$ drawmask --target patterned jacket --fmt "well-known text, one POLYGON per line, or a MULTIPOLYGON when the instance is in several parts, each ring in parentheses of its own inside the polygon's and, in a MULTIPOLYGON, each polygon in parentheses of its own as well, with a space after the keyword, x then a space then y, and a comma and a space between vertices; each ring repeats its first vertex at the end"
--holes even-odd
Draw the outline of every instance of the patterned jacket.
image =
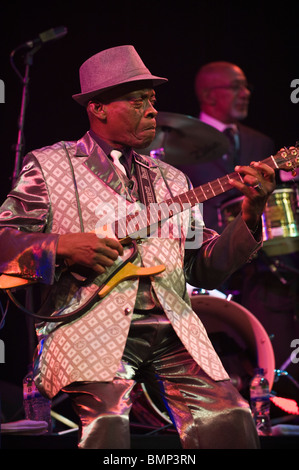
MULTIPOLYGON (((120 207, 126 211, 134 202, 127 188, 127 178, 119 173, 96 142, 87 134, 77 142, 61 142, 32 152, 27 155, 17 183, 0 209, 0 235, 2 250, 0 257, 0 273, 21 276, 38 281, 38 288, 41 294, 40 315, 64 315, 75 311, 86 303, 87 307, 81 315, 69 322, 38 322, 36 328, 39 341, 36 358, 36 382, 40 389, 50 397, 55 396, 61 388, 75 381, 111 381, 119 366, 129 329, 138 290, 139 278, 123 280, 106 296, 89 305, 88 301, 105 282, 116 266, 110 268, 100 276, 83 279, 63 269, 56 261, 56 246, 59 235, 68 232, 93 231, 101 222, 101 217, 111 211, 118 217, 120 207)), ((167 236, 152 232, 150 237, 142 237, 137 245, 138 252, 133 264, 146 267, 164 264, 166 270, 150 279, 156 297, 181 340, 197 363, 215 380, 226 380, 228 376, 210 342, 204 327, 192 308, 186 289, 186 282, 199 287, 210 289, 216 288, 228 276, 251 258, 262 243, 254 238, 241 217, 237 217, 227 228, 221 236, 204 227, 197 211, 193 207, 165 221, 167 236), (196 243, 188 244, 188 232, 191 226, 196 234, 196 243)), ((162 161, 157 161, 145 156, 135 155, 135 162, 149 168, 153 186, 158 203, 190 190, 189 181, 183 173, 162 161)), ((121 266, 123 261, 120 257, 114 265, 121 266)), ((127 257, 131 252, 128 246, 123 257, 127 257)))

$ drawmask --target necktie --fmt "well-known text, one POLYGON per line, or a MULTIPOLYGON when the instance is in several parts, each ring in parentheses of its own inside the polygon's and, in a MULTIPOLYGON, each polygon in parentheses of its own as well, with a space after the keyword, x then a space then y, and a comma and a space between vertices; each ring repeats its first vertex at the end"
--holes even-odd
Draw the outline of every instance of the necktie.
POLYGON ((117 150, 113 150, 110 152, 110 156, 113 162, 119 169, 122 173, 126 175, 126 171, 125 168, 120 161, 120 159, 123 155, 121 151, 117 150))
POLYGON ((227 127, 223 132, 226 136, 228 138, 229 144, 228 154, 226 156, 226 160, 232 165, 232 169, 237 164, 238 154, 236 140, 236 131, 235 129, 231 127, 227 127))

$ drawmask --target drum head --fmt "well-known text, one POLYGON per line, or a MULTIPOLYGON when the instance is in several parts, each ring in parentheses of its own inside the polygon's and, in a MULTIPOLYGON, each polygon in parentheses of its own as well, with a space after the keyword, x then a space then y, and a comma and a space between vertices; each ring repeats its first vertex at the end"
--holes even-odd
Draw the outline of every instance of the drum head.
MULTIPOLYGON (((252 361, 251 368, 251 374, 256 366, 265 369, 265 374, 269 382, 270 390, 272 389, 275 371, 275 360, 274 353, 271 342, 267 333, 257 318, 246 309, 233 301, 207 295, 197 295, 191 297, 192 309, 196 312, 203 323, 213 344, 221 359, 221 352, 217 351, 217 348, 213 342, 213 335, 224 333, 236 343, 240 350, 244 352, 248 352, 250 360, 252 361)), ((227 373, 231 376, 229 369, 227 373)), ((246 370, 250 373, 250 370, 246 370)))

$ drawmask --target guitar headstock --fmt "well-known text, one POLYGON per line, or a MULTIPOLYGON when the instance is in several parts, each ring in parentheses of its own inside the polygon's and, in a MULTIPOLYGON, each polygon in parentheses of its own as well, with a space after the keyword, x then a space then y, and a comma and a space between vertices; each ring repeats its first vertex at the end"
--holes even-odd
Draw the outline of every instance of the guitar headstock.
POLYGON ((276 155, 272 157, 275 161, 276 164, 279 169, 286 171, 292 171, 293 176, 296 176, 296 168, 299 167, 299 143, 297 142, 295 147, 284 148, 279 151, 276 155))

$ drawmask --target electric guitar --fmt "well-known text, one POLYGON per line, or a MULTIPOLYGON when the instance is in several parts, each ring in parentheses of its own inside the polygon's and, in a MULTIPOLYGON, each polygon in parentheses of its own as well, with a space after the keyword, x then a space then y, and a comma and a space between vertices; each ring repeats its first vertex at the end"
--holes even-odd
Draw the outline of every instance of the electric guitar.
MULTIPOLYGON (((150 205, 144 209, 138 212, 132 213, 114 222, 113 231, 109 225, 104 225, 101 230, 97 229, 96 232, 99 236, 105 236, 115 238, 115 234, 122 234, 120 242, 124 245, 132 242, 133 251, 130 257, 106 280, 105 285, 101 286, 97 293, 98 297, 103 298, 119 283, 126 279, 132 278, 138 276, 152 276, 160 273, 165 270, 165 265, 159 265, 148 268, 135 266, 132 262, 137 255, 136 239, 145 237, 154 226, 158 226, 171 217, 191 208, 197 204, 202 203, 233 188, 229 180, 238 180, 243 182, 242 176, 236 172, 230 174, 176 196, 158 204, 154 212, 151 209, 150 205)), ((279 169, 295 172, 295 168, 299 167, 299 146, 280 150, 277 154, 261 161, 275 170, 279 169)), ((2 274, 0 277, 0 289, 7 290, 28 285, 39 281, 34 281, 20 277, 2 274)))

